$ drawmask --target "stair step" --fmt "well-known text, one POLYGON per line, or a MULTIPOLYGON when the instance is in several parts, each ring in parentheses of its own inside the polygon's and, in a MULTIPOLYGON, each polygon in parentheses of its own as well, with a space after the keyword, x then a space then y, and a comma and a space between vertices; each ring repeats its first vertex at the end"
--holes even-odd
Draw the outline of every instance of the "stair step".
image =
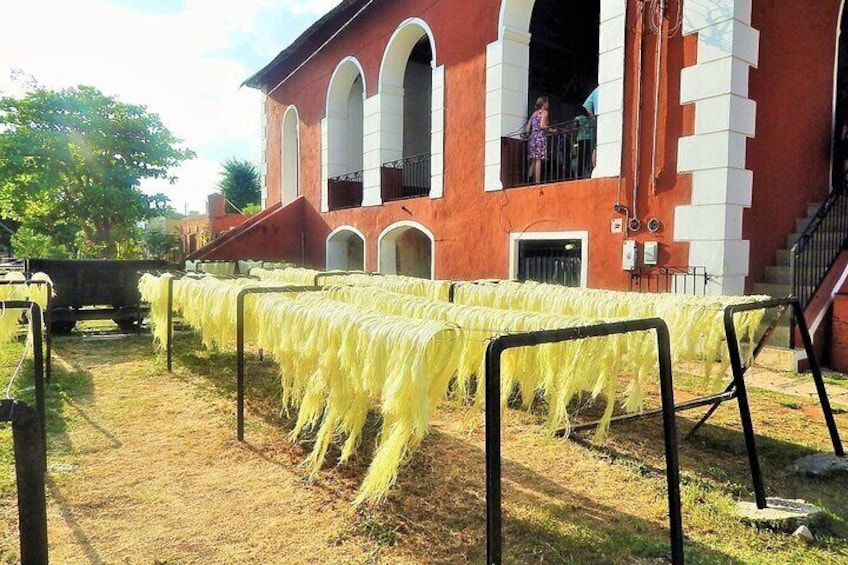
MULTIPOLYGON (((790 341, 790 329, 788 321, 784 324, 783 321, 774 328, 767 342, 768 346, 773 347, 779 347, 784 348, 789 347, 790 341)), ((787 317, 783 318, 787 320, 787 317)))
MULTIPOLYGON (((765 272, 764 279, 759 282, 770 284, 792 284, 792 273, 789 266, 767 266, 765 272)), ((822 268, 817 269, 808 268, 801 272, 801 278, 821 280, 828 272, 822 268)))
POLYGON ((787 284, 769 283, 755 283, 753 286, 753 290, 754 294, 764 294, 776 298, 780 298, 788 296, 791 294, 791 285, 787 284))
MULTIPOLYGON (((812 220, 812 216, 808 217, 796 219, 796 226, 795 231, 799 232, 803 232, 812 220)), ((824 220, 823 224, 824 228, 837 226, 841 218, 835 215, 832 215, 824 220)))
MULTIPOLYGON (((841 243, 841 240, 844 239, 844 235, 842 235, 838 232, 829 231, 831 232, 820 232, 821 237, 828 239, 832 241, 841 243)), ((787 237, 787 249, 791 249, 800 236, 802 232, 791 232, 787 237)))
POLYGON ((770 266, 766 267, 764 280, 762 282, 766 283, 787 284, 791 284, 792 274, 789 265, 784 266, 770 266))
POLYGON ((822 205, 822 202, 811 202, 807 204, 807 216, 809 217, 814 215, 819 209, 822 205))

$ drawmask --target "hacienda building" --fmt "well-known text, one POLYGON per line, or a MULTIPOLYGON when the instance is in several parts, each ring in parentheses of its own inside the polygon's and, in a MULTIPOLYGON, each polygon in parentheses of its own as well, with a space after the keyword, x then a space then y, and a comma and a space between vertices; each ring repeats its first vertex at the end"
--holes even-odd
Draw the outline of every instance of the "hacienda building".
POLYGON ((244 83, 263 92, 264 154, 263 212, 191 255, 192 259, 283 259, 318 268, 373 271, 443 279, 518 278, 611 289, 667 290, 713 294, 801 294, 808 303, 817 288, 828 296, 842 284, 840 252, 848 224, 848 204, 841 198, 844 179, 842 125, 848 117, 848 56, 840 33, 846 17, 842 0, 581 0, 344 0, 244 83), (539 95, 550 98, 550 122, 541 178, 531 178, 524 127, 539 95), (822 205, 831 213, 803 235, 801 249, 790 250, 822 205), (582 104, 597 86, 597 110, 589 116, 582 104))

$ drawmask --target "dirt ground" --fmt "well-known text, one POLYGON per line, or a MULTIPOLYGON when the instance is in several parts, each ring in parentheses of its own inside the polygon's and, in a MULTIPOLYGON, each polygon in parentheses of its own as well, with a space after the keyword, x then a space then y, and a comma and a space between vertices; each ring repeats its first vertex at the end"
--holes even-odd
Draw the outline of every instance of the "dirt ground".
MULTIPOLYGON (((448 404, 437 413, 430 436, 402 470, 396 487, 384 505, 354 509, 351 504, 366 467, 376 425, 372 425, 358 457, 343 467, 328 466, 310 483, 302 464, 310 446, 291 443, 275 397, 276 365, 250 357, 246 442, 235 441, 234 355, 205 352, 193 336, 178 337, 173 375, 153 353, 149 335, 76 337, 56 341, 55 378, 51 385, 48 508, 50 560, 55 564, 369 564, 457 564, 485 562, 485 502, 483 433, 464 407, 448 404)), ((535 415, 507 410, 503 447, 506 563, 662 563, 668 551, 662 436, 658 423, 623 426, 601 447, 544 435, 535 415)), ((701 563, 839 562, 846 546, 841 537, 848 493, 842 485, 797 483, 773 472, 767 484, 783 496, 820 500, 830 496, 835 520, 827 542, 802 561, 809 552, 784 536, 743 528, 727 516, 727 499, 748 492, 744 448, 734 427, 734 408, 726 408, 704 429, 703 437, 681 451, 687 551, 701 563), (781 561, 747 559, 766 549, 779 552, 781 561)), ((770 434, 763 447, 764 469, 785 468, 790 458, 829 445, 823 426, 805 411, 773 402, 754 411, 759 433, 770 434), (775 418, 782 414, 802 419, 797 427, 783 428, 775 418), (808 447, 790 445, 791 434, 803 434, 808 447)), ((17 544, 14 500, 4 499, 0 508, 0 555, 13 555, 17 544)), ((845 414, 838 415, 841 427, 848 425, 845 414)))

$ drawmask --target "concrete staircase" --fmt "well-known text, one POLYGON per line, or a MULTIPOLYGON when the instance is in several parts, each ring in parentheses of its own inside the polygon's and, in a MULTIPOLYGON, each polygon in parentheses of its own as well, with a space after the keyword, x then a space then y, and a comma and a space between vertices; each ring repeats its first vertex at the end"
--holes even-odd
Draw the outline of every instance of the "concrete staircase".
MULTIPOLYGON (((792 292, 790 262, 791 249, 822 204, 815 202, 807 205, 807 216, 796 221, 795 230, 787 236, 786 247, 777 252, 776 264, 766 267, 764 278, 761 282, 754 283, 753 288, 754 294, 766 294, 776 298, 788 297, 792 292)), ((785 348, 789 346, 789 316, 785 315, 773 332, 769 341, 768 345, 772 347, 781 347, 785 348)), ((824 249, 823 252, 836 254, 840 249, 824 249)))

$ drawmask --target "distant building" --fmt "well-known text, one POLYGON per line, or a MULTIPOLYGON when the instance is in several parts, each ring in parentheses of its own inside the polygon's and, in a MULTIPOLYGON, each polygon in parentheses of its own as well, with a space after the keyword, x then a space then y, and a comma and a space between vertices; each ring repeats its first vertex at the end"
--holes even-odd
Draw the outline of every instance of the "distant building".
POLYGON ((183 259, 184 258, 212 241, 217 237, 241 224, 247 217, 240 213, 226 213, 226 200, 220 193, 213 193, 208 196, 206 214, 193 214, 179 220, 180 251, 183 259))
POLYGON ((844 242, 845 234, 833 235, 794 262, 823 259, 821 265, 790 269, 791 248, 822 203, 830 199, 829 210, 848 209, 848 203, 832 206, 844 181, 848 142, 836 142, 848 120, 848 40, 842 0, 671 0, 662 3, 637 0, 467 0, 459 3, 422 0, 344 0, 244 83, 264 93, 264 213, 196 254, 205 259, 257 258, 292 260, 315 267, 361 269, 445 279, 518 278, 610 289, 643 289, 655 274, 673 273, 661 290, 676 290, 676 282, 698 281, 699 291, 714 294, 766 293, 779 296, 818 289, 844 242), (538 96, 551 98, 551 122, 559 125, 547 132, 543 173, 533 180, 523 130, 538 96), (584 100, 598 85, 596 115, 582 119, 584 100))

